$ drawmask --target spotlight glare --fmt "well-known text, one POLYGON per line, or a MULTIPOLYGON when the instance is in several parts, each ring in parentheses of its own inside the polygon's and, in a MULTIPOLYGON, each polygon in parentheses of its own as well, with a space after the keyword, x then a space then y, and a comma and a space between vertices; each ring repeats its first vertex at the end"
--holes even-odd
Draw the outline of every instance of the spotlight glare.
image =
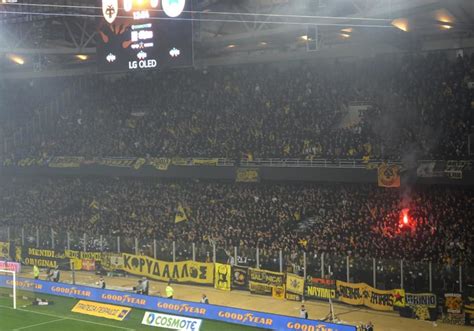
POLYGON ((22 57, 15 55, 9 55, 8 58, 15 63, 19 65, 23 65, 25 62, 25 61, 22 57))
POLYGON ((392 25, 401 30, 405 32, 407 32, 409 31, 409 27, 408 20, 404 18, 397 18, 399 19, 394 19, 391 23, 392 25))
POLYGON ((88 56, 84 54, 78 54, 77 53, 76 58, 82 61, 86 61, 88 58, 88 56))

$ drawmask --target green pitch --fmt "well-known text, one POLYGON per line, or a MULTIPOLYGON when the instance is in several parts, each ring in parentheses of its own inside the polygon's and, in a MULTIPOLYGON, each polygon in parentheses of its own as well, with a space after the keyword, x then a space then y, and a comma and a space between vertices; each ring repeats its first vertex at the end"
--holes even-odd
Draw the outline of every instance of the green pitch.
MULTIPOLYGON (((78 300, 74 299, 44 295, 37 295, 39 297, 55 303, 49 306, 35 306, 31 305, 33 293, 19 293, 17 305, 17 310, 12 309, 12 298, 7 297, 6 289, 0 288, 0 331, 14 330, 39 331, 37 330, 52 331, 93 331, 122 330, 126 331, 137 330, 165 330, 160 328, 147 326, 141 324, 145 311, 133 308, 127 319, 121 322, 82 314, 72 313, 71 310, 78 300), (22 295, 29 296, 23 300, 22 295)), ((206 331, 219 331, 223 330, 236 331, 252 331, 258 329, 238 325, 206 320, 202 321, 201 330, 206 331)))

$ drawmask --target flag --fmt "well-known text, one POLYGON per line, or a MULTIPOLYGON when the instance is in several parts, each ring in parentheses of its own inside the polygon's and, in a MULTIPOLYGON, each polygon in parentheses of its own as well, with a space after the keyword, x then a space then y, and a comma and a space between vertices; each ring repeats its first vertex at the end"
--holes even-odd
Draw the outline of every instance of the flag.
POLYGON ((386 187, 390 188, 393 187, 397 188, 400 187, 400 171, 399 166, 395 165, 389 165, 385 163, 382 163, 378 168, 378 185, 381 187, 386 187))
POLYGON ((177 209, 175 216, 175 223, 178 223, 189 220, 188 219, 186 213, 181 203, 179 203, 177 209))
POLYGON ((90 203, 89 208, 92 209, 99 209, 99 204, 94 198, 93 201, 90 203))

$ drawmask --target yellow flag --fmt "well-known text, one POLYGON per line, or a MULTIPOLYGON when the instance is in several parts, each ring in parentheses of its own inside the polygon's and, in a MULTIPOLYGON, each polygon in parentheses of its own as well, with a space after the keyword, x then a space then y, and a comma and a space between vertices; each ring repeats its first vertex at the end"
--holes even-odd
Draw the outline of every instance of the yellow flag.
POLYGON ((177 211, 175 215, 175 223, 178 223, 189 220, 188 219, 186 213, 181 203, 179 203, 178 206, 177 211))
POLYGON ((94 198, 93 201, 90 203, 89 208, 92 209, 99 209, 99 204, 94 198))

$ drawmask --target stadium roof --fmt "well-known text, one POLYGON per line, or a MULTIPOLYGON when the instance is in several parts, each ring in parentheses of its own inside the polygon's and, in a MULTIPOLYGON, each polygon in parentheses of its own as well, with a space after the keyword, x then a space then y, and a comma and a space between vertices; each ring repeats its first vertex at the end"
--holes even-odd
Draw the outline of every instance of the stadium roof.
MULTIPOLYGON (((317 58, 346 58, 370 56, 383 53, 468 48, 474 47, 474 1, 469 0, 240 0, 193 0, 195 65, 199 67, 215 65, 317 58)), ((94 62, 97 20, 95 16, 102 14, 97 0, 17 0, 18 3, 0 3, 0 69, 3 77, 34 75, 55 75, 96 71, 94 62), (15 56, 24 61, 23 65, 18 65, 15 56)), ((5 2, 16 0, 1 0, 5 2)))

